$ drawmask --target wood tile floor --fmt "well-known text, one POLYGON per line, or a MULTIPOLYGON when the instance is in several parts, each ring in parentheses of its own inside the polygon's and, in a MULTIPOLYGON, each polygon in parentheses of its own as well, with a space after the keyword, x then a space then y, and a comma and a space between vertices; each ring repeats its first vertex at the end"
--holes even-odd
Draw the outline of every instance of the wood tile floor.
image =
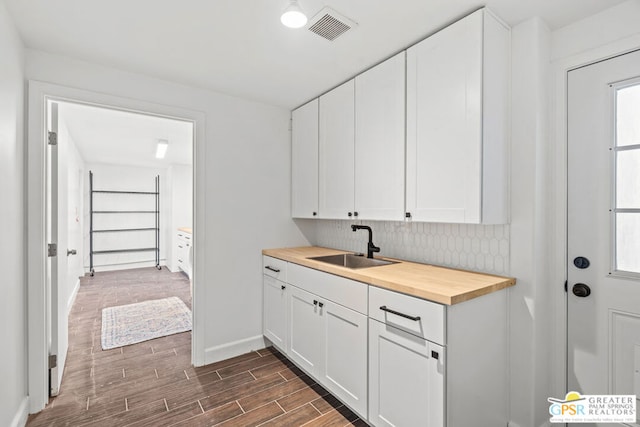
POLYGON ((188 279, 183 274, 149 268, 99 273, 92 277, 84 277, 69 317, 69 350, 60 395, 51 399, 46 409, 29 417, 27 427, 52 426, 182 426, 187 427, 214 426, 308 426, 367 426, 364 422, 271 347, 198 368, 191 367, 191 332, 182 333, 112 350, 101 351, 101 308, 178 295, 190 307, 191 301, 188 279))

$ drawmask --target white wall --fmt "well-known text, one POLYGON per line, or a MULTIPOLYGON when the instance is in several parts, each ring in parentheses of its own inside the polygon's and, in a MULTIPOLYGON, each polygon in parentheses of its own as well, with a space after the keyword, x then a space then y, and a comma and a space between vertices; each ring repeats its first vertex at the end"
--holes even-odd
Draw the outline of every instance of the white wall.
POLYGON ((552 50, 551 59, 556 62, 575 55, 587 53, 597 48, 603 47, 622 40, 632 38, 640 34, 638 19, 640 15, 640 0, 630 0, 601 12, 554 31, 552 37, 552 50))
POLYGON ((206 134, 204 140, 197 142, 204 147, 206 168, 203 172, 206 198, 197 202, 204 204, 203 228, 194 230, 196 242, 201 241, 205 256, 202 276, 196 279, 197 294, 204 298, 203 305, 206 309, 203 335, 206 349, 204 359, 209 362, 259 344, 261 340, 262 292, 261 249, 265 248, 309 244, 290 217, 290 152, 289 111, 212 92, 187 87, 37 51, 27 51, 26 72, 28 78, 115 96, 203 112, 206 117, 206 134))
POLYGON ((512 29, 512 104, 511 177, 511 275, 517 278, 517 286, 510 289, 510 377, 511 419, 521 426, 538 426, 548 422, 549 379, 551 375, 551 352, 552 332, 549 288, 554 285, 549 279, 548 266, 553 255, 549 249, 550 234, 548 217, 551 213, 549 203, 549 185, 553 180, 549 173, 548 107, 550 32, 542 20, 535 18, 518 25, 512 29))
POLYGON ((26 363, 27 359, 26 338, 26 277, 25 180, 23 132, 24 126, 23 110, 24 100, 24 63, 22 43, 6 10, 3 2, 0 2, 0 73, 0 193, 2 200, 0 207, 0 271, 2 271, 0 307, 0 341, 3 347, 0 357, 0 425, 5 426, 25 425, 27 404, 26 363))

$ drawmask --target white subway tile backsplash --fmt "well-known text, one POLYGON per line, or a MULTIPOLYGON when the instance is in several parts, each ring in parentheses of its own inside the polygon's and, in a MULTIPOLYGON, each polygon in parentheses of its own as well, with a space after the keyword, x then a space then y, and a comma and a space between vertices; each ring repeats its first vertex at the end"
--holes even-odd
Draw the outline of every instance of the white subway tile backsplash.
MULTIPOLYGON (((381 221, 358 221, 357 223, 370 226, 373 230, 374 243, 381 248, 380 256, 394 257, 411 261, 503 275, 509 274, 509 240, 510 232, 509 225, 478 225, 381 221)), ((350 225, 355 222, 338 220, 316 220, 317 238, 315 245, 357 252, 366 252, 367 233, 362 231, 352 232, 350 225)))

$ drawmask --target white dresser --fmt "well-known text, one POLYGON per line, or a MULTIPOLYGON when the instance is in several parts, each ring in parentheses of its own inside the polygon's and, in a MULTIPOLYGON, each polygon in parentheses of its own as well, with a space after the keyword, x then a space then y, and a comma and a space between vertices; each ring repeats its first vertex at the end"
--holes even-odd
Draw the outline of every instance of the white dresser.
POLYGON ((191 280, 192 275, 192 265, 193 243, 193 237, 191 228, 179 228, 177 232, 177 261, 176 259, 178 268, 186 273, 191 280))

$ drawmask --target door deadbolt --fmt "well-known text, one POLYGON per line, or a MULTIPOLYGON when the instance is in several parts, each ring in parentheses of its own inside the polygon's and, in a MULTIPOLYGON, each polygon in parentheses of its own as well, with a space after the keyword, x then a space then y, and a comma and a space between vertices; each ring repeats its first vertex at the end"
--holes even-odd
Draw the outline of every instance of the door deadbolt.
POLYGON ((582 298, 587 297, 591 294, 591 290, 589 286, 583 283, 578 283, 573 285, 572 290, 573 294, 578 297, 582 298))
POLYGON ((573 260, 574 266, 580 269, 585 269, 589 267, 590 266, 590 262, 586 257, 578 256, 573 260))

